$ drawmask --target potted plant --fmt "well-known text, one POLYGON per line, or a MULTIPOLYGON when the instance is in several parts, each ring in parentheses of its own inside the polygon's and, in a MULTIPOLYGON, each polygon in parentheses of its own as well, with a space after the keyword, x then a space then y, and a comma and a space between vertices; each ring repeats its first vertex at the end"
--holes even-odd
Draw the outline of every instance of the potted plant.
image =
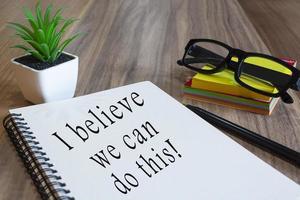
POLYGON ((10 22, 9 26, 15 30, 15 34, 26 44, 19 44, 12 47, 24 50, 27 53, 21 57, 13 58, 11 62, 15 64, 15 76, 18 84, 25 98, 31 102, 36 104, 69 98, 73 97, 75 92, 78 73, 78 64, 79 60, 77 56, 64 52, 64 49, 80 35, 78 33, 64 40, 62 39, 65 32, 76 20, 72 18, 66 19, 62 18, 62 8, 58 9, 53 15, 52 12, 53 8, 51 4, 47 6, 43 14, 40 0, 36 5, 34 13, 27 8, 24 8, 24 14, 30 26, 28 26, 18 23, 10 22))

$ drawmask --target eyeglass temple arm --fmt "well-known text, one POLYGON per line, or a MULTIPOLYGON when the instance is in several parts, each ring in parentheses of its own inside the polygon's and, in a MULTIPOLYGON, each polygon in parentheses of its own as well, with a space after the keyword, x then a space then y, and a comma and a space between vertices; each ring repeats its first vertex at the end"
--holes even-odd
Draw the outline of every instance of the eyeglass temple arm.
POLYGON ((296 82, 297 83, 295 83, 290 87, 295 90, 300 91, 300 78, 299 76, 296 82))

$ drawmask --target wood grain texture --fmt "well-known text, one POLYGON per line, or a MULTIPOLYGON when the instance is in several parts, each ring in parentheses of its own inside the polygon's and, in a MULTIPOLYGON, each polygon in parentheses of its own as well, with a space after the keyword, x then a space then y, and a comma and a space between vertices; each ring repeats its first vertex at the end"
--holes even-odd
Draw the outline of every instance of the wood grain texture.
MULTIPOLYGON (((52 1, 56 5, 63 5, 67 7, 65 15, 80 18, 80 20, 66 35, 79 31, 83 31, 87 34, 68 47, 68 51, 79 56, 80 60, 79 76, 76 94, 78 96, 144 80, 150 80, 179 101, 183 101, 181 89, 186 78, 194 73, 176 65, 176 60, 182 56, 185 44, 191 38, 212 38, 223 41, 231 45, 245 50, 269 53, 266 44, 274 44, 278 41, 269 42, 260 38, 261 32, 254 27, 237 0, 191 0, 187 1, 175 0, 136 0, 75 0, 71 1, 63 0, 52 1)), ((203 103, 191 102, 224 117, 298 151, 300 151, 299 121, 300 117, 300 97, 293 93, 296 102, 292 105, 286 105, 280 102, 271 117, 259 115, 203 103)), ((11 58, 21 54, 22 52, 10 49, 9 46, 16 42, 14 38, 8 38, 13 33, 5 27, 5 22, 9 21, 22 20, 21 5, 34 6, 35 1, 22 1, 2 0, 0 6, 0 103, 0 119, 2 120, 10 108, 30 105, 23 97, 14 80, 11 58)), ((0 130, 0 199, 40 199, 30 179, 13 149, 2 126, 0 130)), ((233 138, 259 157, 295 181, 300 183, 300 172, 296 167, 249 144, 238 139, 233 138)), ((299 37, 296 42, 300 42, 299 37)), ((295 51, 299 49, 295 46, 295 51)))
POLYGON ((272 55, 280 57, 289 57, 297 59, 295 60, 300 60, 299 48, 300 46, 300 14, 299 10, 300 6, 300 1, 296 0, 287 0, 283 1, 279 0, 249 1, 245 0, 238 0, 241 6, 244 10, 246 14, 249 18, 264 42, 269 48, 272 55))

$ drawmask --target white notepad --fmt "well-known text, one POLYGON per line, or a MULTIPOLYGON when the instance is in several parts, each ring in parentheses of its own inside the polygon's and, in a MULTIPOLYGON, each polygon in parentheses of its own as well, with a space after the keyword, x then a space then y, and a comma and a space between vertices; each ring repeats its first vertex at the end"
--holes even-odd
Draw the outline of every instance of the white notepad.
POLYGON ((185 199, 224 200, 300 200, 300 186, 292 181, 199 117, 150 82, 142 82, 109 90, 63 101, 13 109, 9 111, 12 115, 5 124, 11 139, 19 136, 19 140, 13 141, 17 148, 22 148, 24 153, 26 148, 30 148, 30 154, 34 154, 35 160, 30 160, 29 172, 38 175, 41 180, 35 180, 36 185, 44 184, 47 191, 40 190, 42 197, 60 196, 73 197, 80 200, 155 200, 181 200, 185 199), (52 175, 61 176, 59 181, 52 175), (55 181, 66 185, 53 184, 55 181), (42 155, 38 152, 43 151, 47 155, 42 155), (42 160, 45 156, 50 160, 42 160), (43 176, 39 175, 44 170, 43 176), (43 148, 38 151, 37 147, 43 148))

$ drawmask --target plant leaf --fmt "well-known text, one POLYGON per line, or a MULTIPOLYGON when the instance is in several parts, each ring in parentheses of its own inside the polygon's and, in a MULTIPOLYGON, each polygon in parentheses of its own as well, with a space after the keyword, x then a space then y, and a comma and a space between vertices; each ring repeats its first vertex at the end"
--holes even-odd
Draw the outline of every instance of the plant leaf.
POLYGON ((48 25, 50 21, 50 16, 52 9, 53 5, 52 7, 52 4, 49 4, 46 9, 44 17, 44 22, 46 27, 48 27, 48 25))
POLYGON ((32 46, 36 51, 40 52, 40 54, 45 55, 45 53, 40 44, 37 42, 33 40, 26 40, 26 42, 32 46))
POLYGON ((27 33, 20 30, 16 30, 16 31, 15 35, 22 38, 24 40, 32 40, 32 37, 28 34, 27 33))
POLYGON ((42 43, 44 44, 41 44, 41 48, 43 49, 44 55, 47 59, 48 60, 50 56, 50 53, 48 45, 46 43, 42 43))
POLYGON ((63 34, 58 33, 52 38, 54 39, 50 41, 50 47, 49 47, 51 52, 53 52, 53 50, 58 48, 59 42, 61 41, 62 35, 63 34))
POLYGON ((66 41, 62 42, 58 48, 59 49, 58 53, 59 52, 56 56, 56 60, 58 58, 66 47, 78 37, 82 34, 81 33, 77 33, 79 34, 76 34, 70 38, 65 40, 66 41))
POLYGON ((23 39, 24 40, 31 40, 31 38, 26 35, 25 35, 21 33, 16 33, 15 35, 23 39))
POLYGON ((37 38, 40 43, 44 43, 46 41, 45 38, 45 34, 43 30, 42 29, 38 29, 37 36, 37 38))
POLYGON ((30 54, 43 62, 45 62, 46 61, 42 55, 37 51, 35 50, 30 50, 32 49, 28 50, 28 51, 30 54))
POLYGON ((33 36, 33 32, 27 27, 21 24, 12 22, 7 23, 9 24, 9 26, 19 32, 24 32, 32 37, 33 36))
POLYGON ((51 53, 50 58, 50 62, 54 62, 58 57, 57 54, 58 56, 59 51, 58 47, 57 49, 53 49, 55 50, 51 53))
POLYGON ((15 45, 10 48, 18 48, 23 50, 26 51, 27 51, 31 49, 23 45, 15 45))
POLYGON ((61 14, 62 12, 62 8, 58 10, 57 10, 56 14, 53 17, 49 23, 49 28, 45 35, 46 40, 49 45, 50 47, 50 45, 55 39, 57 33, 56 32, 57 27, 60 21, 61 20, 62 20, 61 14))
POLYGON ((32 13, 28 8, 24 8, 24 15, 26 16, 26 20, 27 19, 31 26, 34 31, 32 32, 37 32, 38 28, 38 24, 34 17, 32 13))
POLYGON ((68 19, 67 21, 66 19, 62 27, 59 32, 64 33, 67 28, 76 21, 79 19, 68 19))
POLYGON ((44 30, 45 26, 44 28, 44 24, 42 14, 41 4, 41 0, 39 0, 36 5, 36 19, 38 23, 39 28, 43 30, 44 30))
POLYGON ((29 48, 23 45, 16 45, 11 47, 12 48, 18 48, 23 50, 30 54, 41 61, 44 62, 46 61, 41 54, 37 51, 29 48))
POLYGON ((56 33, 56 28, 58 24, 59 23, 50 23, 50 25, 45 35, 45 39, 48 44, 50 44, 54 37, 56 33))
POLYGON ((51 23, 55 23, 54 22, 58 23, 60 19, 61 21, 62 17, 61 16, 63 9, 61 8, 57 10, 51 21, 51 23))

